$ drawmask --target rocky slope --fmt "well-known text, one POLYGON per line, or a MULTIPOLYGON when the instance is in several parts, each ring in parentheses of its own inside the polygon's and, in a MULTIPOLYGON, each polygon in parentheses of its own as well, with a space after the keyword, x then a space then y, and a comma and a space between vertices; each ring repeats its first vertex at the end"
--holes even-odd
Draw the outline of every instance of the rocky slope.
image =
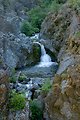
POLYGON ((36 62, 39 62, 39 55, 41 53, 36 51, 38 50, 39 52, 39 47, 38 45, 36 50, 36 48, 33 44, 31 40, 23 34, 21 34, 20 29, 22 21, 27 20, 26 10, 27 8, 31 8, 37 5, 37 2, 34 0, 28 1, 30 0, 25 0, 21 1, 23 0, 18 1, 18 0, 17 1, 13 0, 9 1, 11 0, 0 0, 0 29, 1 27, 0 32, 0 56, 2 60, 2 62, 4 61, 7 66, 11 68, 11 67, 13 68, 20 67, 33 64, 36 62), (36 57, 33 56, 37 55, 36 57), (11 63, 9 62, 12 61, 11 63), (35 51, 35 55, 34 54, 35 51))
POLYGON ((28 19, 26 12, 27 10, 32 8, 36 6, 38 3, 38 1, 34 0, 0 0, 0 25, 1 31, 10 32, 12 32, 16 34, 20 32, 20 30, 21 22, 27 19, 28 19))
POLYGON ((79 120, 80 118, 80 11, 74 10, 69 4, 65 4, 59 12, 55 13, 50 13, 43 22, 41 32, 41 38, 42 36, 45 40, 44 43, 46 47, 51 47, 53 52, 54 50, 57 55, 58 53, 59 68, 54 78, 52 88, 50 92, 45 99, 45 102, 46 110, 51 120, 79 120), (49 46, 47 45, 46 44, 46 43, 50 45, 49 46))
POLYGON ((7 117, 8 113, 7 106, 8 100, 7 96, 8 97, 9 79, 8 72, 10 75, 11 71, 10 70, 15 68, 19 68, 24 66, 36 64, 34 63, 39 62, 40 56, 40 47, 38 46, 35 47, 30 39, 31 38, 26 37, 25 35, 20 33, 20 30, 21 22, 25 20, 25 19, 27 20, 26 10, 33 7, 37 4, 36 0, 4 0, 0 0, 0 120, 4 120, 8 119, 7 117))

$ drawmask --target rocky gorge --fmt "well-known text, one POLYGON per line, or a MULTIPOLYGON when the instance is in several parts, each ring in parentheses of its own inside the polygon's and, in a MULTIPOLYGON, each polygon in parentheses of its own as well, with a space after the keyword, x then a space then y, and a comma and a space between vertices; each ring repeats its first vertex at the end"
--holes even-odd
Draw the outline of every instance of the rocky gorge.
MULTIPOLYGON (((57 120, 80 120, 80 6, 80 2, 75 6, 66 0, 61 2, 63 4, 59 10, 55 12, 52 11, 48 13, 46 17, 43 21, 41 25, 40 33, 32 37, 26 35, 22 33, 20 29, 22 22, 29 19, 26 10, 35 8, 41 2, 37 0, 10 0, 12 1, 6 0, 0 0, 0 120, 57 120), (20 97, 25 96, 26 102, 25 106, 21 109, 13 110, 11 108, 12 106, 9 107, 9 102, 10 102, 9 98, 17 95, 19 93, 20 97), (33 111, 37 111, 37 108, 40 112, 39 116, 33 111), (10 95, 10 90, 12 92, 10 95), (29 104, 32 102, 34 104, 29 104), (38 107, 33 106, 39 106, 38 107)), ((17 103, 14 101, 11 103, 15 106, 19 105, 18 104, 18 100, 17 103)), ((76 5, 78 1, 77 0, 76 5)), ((15 99, 10 99, 13 100, 15 99)))

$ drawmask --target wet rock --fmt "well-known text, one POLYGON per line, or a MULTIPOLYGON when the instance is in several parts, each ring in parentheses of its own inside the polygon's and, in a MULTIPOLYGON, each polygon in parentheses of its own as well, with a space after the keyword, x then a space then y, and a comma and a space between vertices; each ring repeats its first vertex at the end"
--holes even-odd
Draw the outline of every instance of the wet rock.
POLYGON ((48 67, 40 67, 36 66, 29 68, 24 69, 26 70, 22 70, 22 73, 28 77, 35 77, 33 78, 38 77, 42 78, 40 77, 44 78, 48 77, 52 77, 55 73, 57 71, 58 65, 54 65, 54 63, 52 66, 48 67))

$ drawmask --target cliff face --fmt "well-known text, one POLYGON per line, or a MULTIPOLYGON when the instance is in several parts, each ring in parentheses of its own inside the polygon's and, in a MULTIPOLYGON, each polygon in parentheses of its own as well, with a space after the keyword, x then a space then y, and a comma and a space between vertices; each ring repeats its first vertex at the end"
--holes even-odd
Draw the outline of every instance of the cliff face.
MULTIPOLYGON (((35 0, 29 0, 31 1, 27 0, 0 0, 0 53, 1 61, 5 63, 8 66, 12 68, 16 68, 28 65, 35 64, 35 62, 38 62, 39 60, 37 56, 35 57, 34 57, 35 55, 33 55, 34 51, 35 51, 36 47, 32 47, 33 45, 29 37, 27 37, 23 34, 20 31, 20 29, 22 21, 28 20, 27 19, 27 15, 26 13, 27 9, 30 9, 36 6, 39 3, 35 0)), ((36 52, 35 54, 37 54, 39 57, 39 53, 36 52)), ((38 46, 37 48, 39 48, 38 46)))
POLYGON ((79 11, 74 10, 73 10, 68 4, 64 5, 60 11, 56 13, 50 13, 46 18, 42 25, 41 34, 46 40, 44 41, 45 47, 49 47, 45 44, 48 43, 54 52, 55 50, 58 55, 59 67, 57 72, 55 76, 53 81, 53 85, 51 90, 45 99, 45 102, 46 110, 52 120, 79 120, 80 118, 80 78, 80 15, 79 11), (55 49, 58 48, 60 49, 55 49))

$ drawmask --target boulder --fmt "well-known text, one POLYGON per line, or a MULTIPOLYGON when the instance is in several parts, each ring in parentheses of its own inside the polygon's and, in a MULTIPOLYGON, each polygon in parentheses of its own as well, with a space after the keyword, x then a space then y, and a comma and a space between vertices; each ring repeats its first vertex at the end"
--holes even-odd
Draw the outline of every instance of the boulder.
POLYGON ((5 34, 2 32, 0 32, 0 52, 2 60, 5 64, 11 68, 20 68, 22 67, 31 65, 36 63, 39 62, 40 59, 41 58, 34 55, 37 54, 39 56, 40 56, 40 47, 36 46, 38 47, 33 48, 33 43, 30 39, 30 38, 27 37, 23 34, 18 34, 20 35, 16 36, 15 35, 10 33, 6 34, 5 34))

